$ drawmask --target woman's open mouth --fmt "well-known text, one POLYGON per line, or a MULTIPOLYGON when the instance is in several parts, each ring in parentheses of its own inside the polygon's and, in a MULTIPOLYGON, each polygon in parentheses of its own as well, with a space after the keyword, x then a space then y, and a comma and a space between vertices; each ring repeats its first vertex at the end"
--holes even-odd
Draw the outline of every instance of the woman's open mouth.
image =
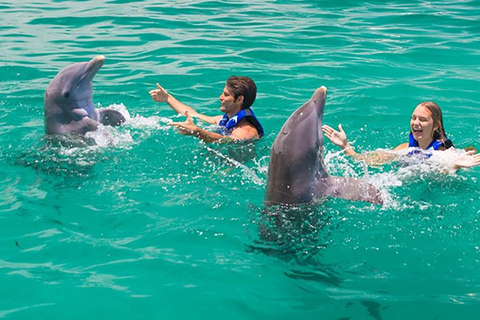
POLYGON ((423 132, 423 130, 421 129, 416 129, 412 128, 412 133, 417 136, 422 134, 423 132))

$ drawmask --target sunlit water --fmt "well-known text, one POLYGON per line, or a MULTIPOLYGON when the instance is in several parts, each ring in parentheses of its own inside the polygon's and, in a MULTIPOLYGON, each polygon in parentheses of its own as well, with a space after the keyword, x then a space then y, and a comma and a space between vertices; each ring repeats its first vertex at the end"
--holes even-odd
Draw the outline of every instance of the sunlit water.
POLYGON ((407 140, 409 116, 418 102, 434 99, 443 109, 446 131, 457 147, 479 146, 480 30, 480 4, 476 1, 245 1, 7 1, 0 4, 0 244, 0 319, 161 319, 165 318, 236 319, 475 319, 480 311, 480 225, 479 168, 447 173, 455 157, 442 153, 425 162, 399 161, 373 168, 345 157, 336 147, 326 141, 325 160, 331 174, 365 179, 377 186, 385 199, 384 206, 327 198, 299 208, 279 208, 274 216, 262 206, 270 148, 280 127, 294 110, 307 101, 319 85, 329 88, 324 121, 335 128, 341 122, 357 151, 366 152, 382 148, 391 149, 407 140), (206 145, 193 138, 177 134, 167 123, 183 120, 165 105, 154 103, 147 92, 158 82, 182 101, 209 115, 218 114, 218 98, 227 78, 232 74, 253 77, 259 90, 254 109, 266 129, 266 136, 258 142, 232 145, 206 145), (46 86, 59 70, 74 62, 87 61, 99 53, 108 58, 94 80, 95 102, 100 107, 112 107, 126 114, 129 121, 119 128, 103 127, 81 140, 66 137, 60 141, 44 137, 43 96, 46 86))

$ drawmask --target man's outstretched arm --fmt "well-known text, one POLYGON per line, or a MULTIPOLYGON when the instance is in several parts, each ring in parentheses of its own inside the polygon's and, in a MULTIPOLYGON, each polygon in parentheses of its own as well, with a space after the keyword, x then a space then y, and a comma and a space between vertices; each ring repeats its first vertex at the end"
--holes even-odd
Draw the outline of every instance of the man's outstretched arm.
POLYGON ((150 90, 149 93, 154 101, 161 102, 165 102, 175 111, 180 114, 187 115, 187 112, 191 116, 200 119, 205 122, 212 124, 218 124, 222 116, 207 116, 199 113, 194 109, 182 103, 170 94, 162 87, 157 83, 157 89, 150 90))

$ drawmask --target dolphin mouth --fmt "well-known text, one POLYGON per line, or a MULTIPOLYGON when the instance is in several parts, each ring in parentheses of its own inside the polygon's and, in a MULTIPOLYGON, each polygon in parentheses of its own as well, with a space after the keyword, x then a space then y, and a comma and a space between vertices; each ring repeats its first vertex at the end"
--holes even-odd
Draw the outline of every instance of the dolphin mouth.
POLYGON ((79 86, 86 81, 92 81, 95 76, 99 70, 103 65, 105 60, 105 56, 103 55, 98 55, 93 58, 93 59, 89 61, 87 65, 83 75, 82 76, 79 80, 76 86, 77 87, 79 86))

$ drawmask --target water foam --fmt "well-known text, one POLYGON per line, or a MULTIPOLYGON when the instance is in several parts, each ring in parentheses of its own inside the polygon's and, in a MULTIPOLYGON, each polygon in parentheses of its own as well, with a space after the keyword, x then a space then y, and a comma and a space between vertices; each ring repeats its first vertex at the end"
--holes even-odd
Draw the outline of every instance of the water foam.
POLYGON ((145 116, 136 115, 132 117, 126 106, 122 103, 118 104, 109 105, 108 108, 118 111, 125 117, 126 121, 122 126, 116 127, 106 126, 100 125, 96 131, 89 132, 84 136, 87 138, 92 139, 97 147, 106 147, 110 146, 121 147, 128 147, 135 143, 134 135, 139 135, 143 137, 150 135, 150 134, 159 130, 167 130, 171 127, 165 125, 173 121, 171 119, 157 116, 143 117, 145 116))
POLYGON ((370 153, 385 153, 394 156, 393 161, 382 166, 372 168, 367 165, 365 161, 352 162, 350 158, 341 151, 330 151, 325 154, 325 163, 329 172, 335 175, 350 177, 364 180, 377 187, 381 194, 384 201, 383 210, 391 209, 401 211, 407 209, 419 208, 423 210, 433 205, 427 202, 411 200, 409 196, 401 195, 400 187, 408 185, 413 185, 421 182, 427 185, 441 182, 448 183, 457 180, 464 180, 466 178, 456 174, 454 166, 456 160, 460 157, 465 156, 466 152, 462 149, 452 149, 445 151, 431 151, 431 155, 428 159, 421 152, 419 155, 407 156, 412 149, 406 149, 397 151, 393 151, 384 149, 379 149, 370 153))

